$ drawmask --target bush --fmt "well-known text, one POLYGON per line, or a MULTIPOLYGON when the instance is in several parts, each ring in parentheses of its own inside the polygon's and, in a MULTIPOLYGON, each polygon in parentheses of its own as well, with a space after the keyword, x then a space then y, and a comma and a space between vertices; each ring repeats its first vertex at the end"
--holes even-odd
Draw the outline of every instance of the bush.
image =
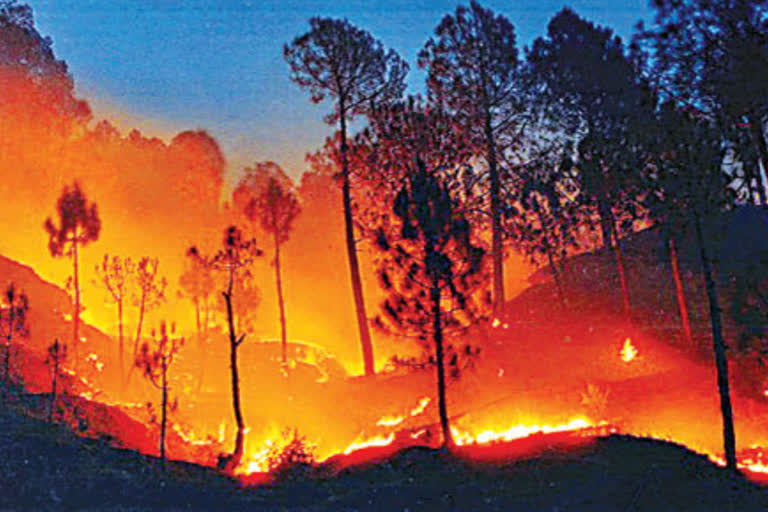
POLYGON ((282 434, 281 442, 273 446, 267 456, 269 472, 276 483, 308 479, 314 476, 317 468, 315 463, 314 446, 308 443, 305 437, 299 434, 297 429, 285 429, 282 434))

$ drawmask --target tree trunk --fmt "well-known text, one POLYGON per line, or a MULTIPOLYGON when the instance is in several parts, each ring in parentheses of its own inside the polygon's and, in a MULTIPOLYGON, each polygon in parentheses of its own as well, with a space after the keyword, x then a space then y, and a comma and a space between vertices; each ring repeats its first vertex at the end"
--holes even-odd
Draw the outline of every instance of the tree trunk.
MULTIPOLYGON (((140 303, 136 337, 135 336, 133 351, 133 360, 135 361, 138 355, 139 345, 143 321, 145 310, 145 305, 146 293, 142 292, 140 303)), ((126 383, 130 382, 130 379, 132 375, 135 364, 131 364, 126 380, 126 383)))
POLYGON ((230 360, 232 400, 237 429, 234 450, 228 465, 228 469, 233 470, 239 465, 242 459, 244 448, 244 433, 245 427, 241 409, 239 379, 239 375, 237 359, 237 350, 239 342, 236 336, 233 315, 232 299, 233 279, 233 269, 230 269, 230 274, 227 292, 223 292, 227 308, 227 315, 230 343, 230 360))
POLYGON ((567 301, 561 281, 559 272, 557 268, 550 250, 547 250, 547 255, 551 274, 555 283, 559 301, 562 311, 567 311, 567 301))
POLYGON ((766 197, 768 194, 766 191, 762 175, 763 172, 768 172, 768 148, 766 144, 763 122, 759 115, 751 114, 748 118, 753 140, 756 145, 758 154, 758 165, 754 172, 757 182, 756 186, 761 205, 768 204, 766 197), (762 165, 762 173, 760 168, 762 165))
POLYGON ((444 357, 443 336, 441 318, 441 309, 440 305, 441 293, 439 286, 435 283, 433 283, 431 290, 433 326, 433 337, 435 345, 436 355, 438 394, 438 401, 441 429, 443 440, 442 447, 452 447, 454 444, 451 433, 449 423, 446 400, 446 390, 444 364, 444 357))
POLYGON ((695 217, 694 221, 699 248, 703 274, 708 299, 717 374, 717 380, 723 425, 724 448, 727 468, 737 471, 734 422, 729 387, 728 368, 725 343, 722 332, 721 310, 719 305, 716 285, 713 275, 700 220, 698 214, 694 213, 695 217))
POLYGON ((342 189, 346 242, 346 246, 351 278, 364 365, 365 375, 369 376, 375 374, 373 349, 365 306, 354 234, 349 174, 347 153, 346 116, 343 100, 340 104, 341 147, 342 169, 342 189))
POLYGON ((125 376, 124 375, 124 347, 123 324, 123 300, 121 296, 117 302, 118 306, 118 318, 119 340, 119 361, 120 365, 121 377, 125 376))
POLYGON ((57 348, 56 356, 54 358, 54 369, 52 378, 51 395, 51 401, 49 413, 49 422, 53 422, 55 411, 56 404, 57 400, 57 378, 59 370, 59 349, 57 348))
POLYGON ((680 277, 676 247, 674 235, 670 235, 668 240, 670 260, 676 292, 676 295, 684 338, 687 346, 692 347, 693 341, 689 318, 683 285, 680 277))
POLYGON ((492 224, 492 256, 493 278, 493 302, 494 312, 498 314, 505 303, 504 288, 503 265, 502 231, 501 220, 501 202, 500 179, 498 171, 495 139, 491 123, 490 113, 486 113, 485 122, 485 132, 487 147, 487 155, 490 183, 491 212, 492 224))
POLYGON ((141 334, 143 322, 145 311, 145 307, 146 293, 142 290, 142 295, 140 301, 138 322, 137 323, 137 331, 134 343, 134 349, 133 354, 134 358, 137 356, 139 343, 141 338, 141 334))
POLYGON ((606 249, 611 248, 613 239, 612 234, 614 226, 614 221, 610 206, 607 200, 602 192, 598 192, 597 199, 598 212, 600 219, 601 230, 602 236, 603 248, 606 249))
POLYGON ((166 465, 165 442, 166 435, 167 413, 167 361, 163 355, 162 366, 162 401, 160 442, 160 453, 162 470, 165 470, 166 465))
MULTIPOLYGON (((8 389, 10 389, 10 362, 11 340, 11 335, 9 334, 6 339, 4 359, 4 381, 8 389)), ((11 321, 9 318, 9 332, 11 327, 11 321)))
POLYGON ((80 293, 79 288, 78 255, 78 244, 77 235, 76 232, 73 241, 73 268, 74 266, 73 277, 74 295, 75 301, 73 317, 73 368, 76 372, 79 366, 78 350, 80 341, 79 336, 80 293))
POLYGON ((613 250, 615 258, 616 266, 620 284, 622 297, 624 317, 628 326, 632 324, 630 299, 624 263, 617 230, 611 214, 611 231, 614 238, 613 250))
POLYGON ((204 349, 203 345, 201 324, 200 299, 195 296, 194 302, 195 306, 195 310, 197 334, 197 339, 198 361, 199 367, 197 389, 198 393, 202 388, 204 372, 204 349))
POLYGON ((286 322, 282 286, 280 266, 280 245, 278 241, 277 235, 276 233, 274 238, 275 248, 275 266, 276 282, 279 310, 281 330, 282 363, 285 365, 287 362, 287 337, 286 322))

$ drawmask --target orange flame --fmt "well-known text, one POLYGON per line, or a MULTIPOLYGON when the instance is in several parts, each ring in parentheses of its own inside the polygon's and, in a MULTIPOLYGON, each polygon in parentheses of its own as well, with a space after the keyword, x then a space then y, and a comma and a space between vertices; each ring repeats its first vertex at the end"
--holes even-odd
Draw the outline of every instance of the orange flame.
POLYGON ((462 430, 454 426, 450 428, 456 445, 463 446, 473 444, 485 444, 497 442, 504 442, 527 437, 533 434, 543 433, 545 434, 580 430, 595 426, 583 418, 575 418, 567 423, 558 425, 515 425, 501 431, 490 429, 474 433, 468 431, 462 430))
POLYGON ((628 336, 624 342, 624 343, 620 352, 621 359, 626 363, 630 362, 636 358, 638 354, 638 350, 634 346, 631 341, 631 340, 628 336))

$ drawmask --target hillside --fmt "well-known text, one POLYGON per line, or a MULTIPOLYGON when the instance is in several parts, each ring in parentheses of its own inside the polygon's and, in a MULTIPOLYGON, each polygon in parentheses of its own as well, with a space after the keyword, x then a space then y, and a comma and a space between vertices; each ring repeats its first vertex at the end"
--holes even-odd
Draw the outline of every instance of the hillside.
POLYGON ((191 510, 438 510, 738 510, 765 510, 768 505, 768 491, 713 465, 705 458, 675 444, 614 435, 568 449, 555 444, 538 455, 523 460, 482 463, 425 448, 409 448, 380 461, 335 472, 330 468, 321 468, 315 480, 300 479, 273 486, 245 488, 207 468, 185 463, 170 462, 167 475, 162 473, 157 460, 132 451, 112 448, 99 441, 78 438, 63 427, 36 421, 6 407, 0 407, 0 453, 6 454, 0 468, 0 481, 13 483, 0 492, 0 508, 45 510, 64 509, 118 510, 180 509, 191 510))

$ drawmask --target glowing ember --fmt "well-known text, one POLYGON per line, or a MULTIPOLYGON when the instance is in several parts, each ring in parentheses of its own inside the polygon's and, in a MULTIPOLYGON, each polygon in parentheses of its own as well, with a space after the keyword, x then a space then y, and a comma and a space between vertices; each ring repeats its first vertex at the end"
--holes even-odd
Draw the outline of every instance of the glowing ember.
POLYGON ((87 356, 86 360, 94 366, 98 372, 99 372, 103 371, 104 365, 104 363, 99 360, 99 356, 95 353, 91 353, 87 356))
POLYGON ((492 326, 493 328, 497 328, 497 327, 502 324, 498 318, 494 318, 493 323, 492 321, 492 326))
POLYGON ((533 434, 541 433, 545 434, 585 429, 594 426, 583 418, 574 418, 568 423, 554 426, 548 425, 519 425, 513 426, 503 431, 487 430, 474 434, 461 430, 456 427, 451 427, 453 437, 456 444, 460 446, 475 444, 485 444, 495 442, 501 442, 528 437, 533 434))
POLYGON ((633 345, 629 336, 625 341, 620 352, 621 360, 628 363, 635 359, 638 354, 638 350, 633 345))

